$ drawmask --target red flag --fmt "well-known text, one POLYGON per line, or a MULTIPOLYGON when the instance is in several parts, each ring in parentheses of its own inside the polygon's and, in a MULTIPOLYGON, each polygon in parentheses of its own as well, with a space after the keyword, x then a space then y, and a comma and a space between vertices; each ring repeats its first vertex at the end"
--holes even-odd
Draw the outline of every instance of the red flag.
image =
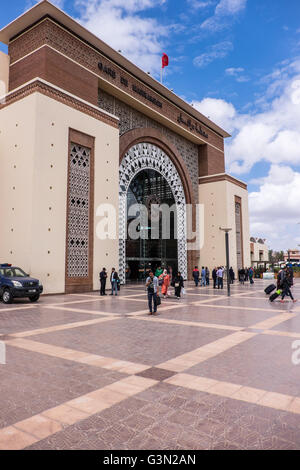
POLYGON ((169 58, 167 54, 163 53, 162 58, 162 68, 163 68, 169 65, 169 58))

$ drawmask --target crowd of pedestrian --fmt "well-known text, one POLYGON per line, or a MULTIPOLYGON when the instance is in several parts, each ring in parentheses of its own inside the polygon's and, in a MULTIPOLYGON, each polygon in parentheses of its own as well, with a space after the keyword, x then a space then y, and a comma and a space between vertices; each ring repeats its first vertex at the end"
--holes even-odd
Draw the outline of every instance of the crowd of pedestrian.
MULTIPOLYGON (((146 286, 149 310, 149 315, 153 314, 157 315, 157 307, 161 302, 160 293, 163 299, 171 297, 170 287, 174 287, 174 294, 175 298, 180 299, 184 289, 184 280, 180 271, 173 273, 172 267, 164 268, 158 266, 155 271, 149 270, 146 277, 146 286)), ((277 282, 277 289, 281 296, 281 302, 284 302, 284 298, 288 296, 292 301, 296 301, 292 295, 291 288, 293 285, 293 268, 284 266, 278 273, 277 282)), ((196 265, 192 272, 192 276, 196 287, 200 286, 203 287, 210 285, 210 271, 207 267, 202 266, 201 271, 196 265)), ((213 289, 223 289, 225 268, 224 266, 217 266, 212 271, 213 289)), ((248 268, 241 267, 238 271, 238 280, 243 286, 246 282, 250 282, 250 285, 254 284, 254 270, 252 267, 248 268)), ((109 276, 111 291, 110 296, 117 296, 120 289, 120 280, 116 270, 113 267, 109 276)), ((100 285, 100 296, 106 296, 106 284, 108 276, 106 268, 103 268, 99 275, 100 285)), ((230 267, 229 272, 229 280, 232 285, 235 280, 234 268, 230 267)))

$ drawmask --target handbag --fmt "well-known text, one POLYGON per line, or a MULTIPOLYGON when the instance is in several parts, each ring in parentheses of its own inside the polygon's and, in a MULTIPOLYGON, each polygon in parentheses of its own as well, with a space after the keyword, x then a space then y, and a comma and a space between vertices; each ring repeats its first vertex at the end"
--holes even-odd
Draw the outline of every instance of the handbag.
POLYGON ((157 306, 161 305, 161 299, 159 295, 156 295, 156 302, 157 306))

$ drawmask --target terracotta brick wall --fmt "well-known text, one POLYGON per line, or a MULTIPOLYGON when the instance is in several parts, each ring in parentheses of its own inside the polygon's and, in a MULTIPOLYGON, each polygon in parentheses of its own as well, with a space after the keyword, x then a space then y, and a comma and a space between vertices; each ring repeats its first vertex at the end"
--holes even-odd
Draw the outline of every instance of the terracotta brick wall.
POLYGON ((76 64, 47 47, 43 47, 29 56, 14 64, 10 67, 9 88, 12 90, 33 79, 39 77, 97 106, 98 96, 98 80, 95 76, 76 64))

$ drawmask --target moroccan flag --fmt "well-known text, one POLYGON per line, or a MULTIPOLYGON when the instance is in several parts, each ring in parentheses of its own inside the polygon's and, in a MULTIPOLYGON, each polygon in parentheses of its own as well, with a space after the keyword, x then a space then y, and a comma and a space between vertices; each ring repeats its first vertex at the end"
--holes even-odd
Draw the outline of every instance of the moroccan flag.
POLYGON ((162 68, 163 68, 169 65, 169 59, 167 54, 163 53, 162 58, 162 68))

